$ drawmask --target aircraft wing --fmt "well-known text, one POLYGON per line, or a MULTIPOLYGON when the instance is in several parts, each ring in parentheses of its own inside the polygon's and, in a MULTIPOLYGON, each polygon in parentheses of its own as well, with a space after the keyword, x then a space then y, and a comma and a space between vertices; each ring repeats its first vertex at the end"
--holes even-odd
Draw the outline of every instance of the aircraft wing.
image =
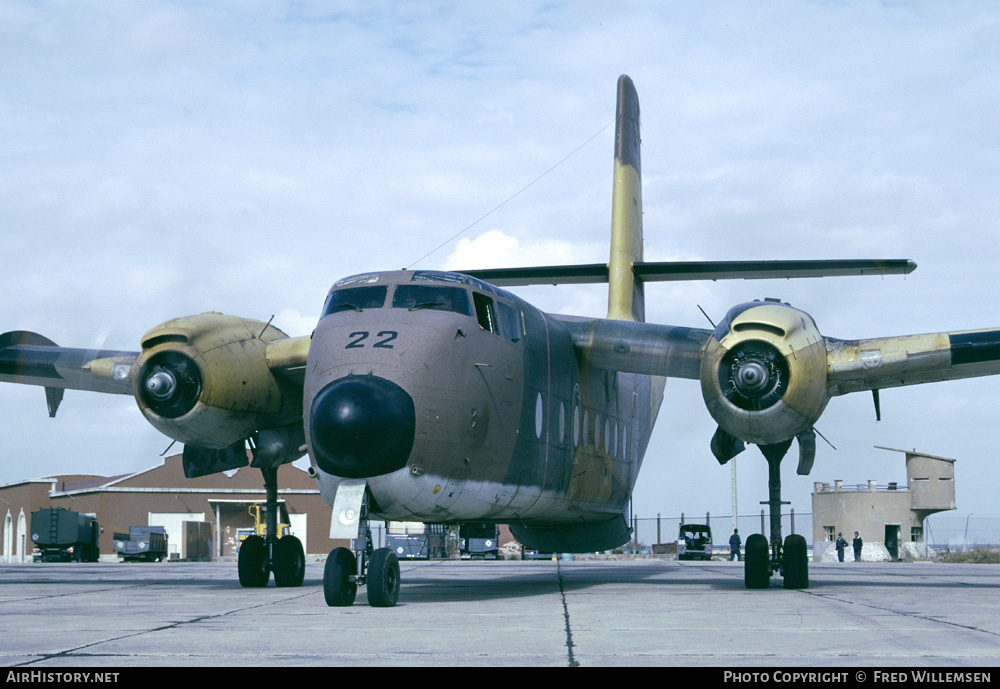
POLYGON ((1000 373, 1000 330, 994 329, 974 330, 855 340, 839 340, 826 337, 829 394, 833 396, 864 390, 870 390, 996 374, 1000 373))
POLYGON ((700 380, 704 402, 719 426, 710 446, 714 455, 723 464, 741 451, 748 442, 784 454, 793 438, 800 440, 799 473, 808 473, 815 450, 813 427, 832 397, 867 390, 874 390, 877 415, 879 411, 878 389, 1000 374, 1000 328, 852 340, 823 337, 809 314, 781 302, 765 301, 738 305, 711 331, 637 322, 559 317, 571 334, 579 357, 594 366, 625 372, 700 380))
POLYGON ((0 335, 0 381, 43 386, 46 390, 46 397, 50 416, 54 416, 61 401, 64 389, 80 389, 115 394, 132 394, 132 386, 129 375, 132 365, 138 356, 138 352, 85 349, 61 348, 43 336, 26 331, 12 331, 0 335))
POLYGON ((274 341, 268 344, 266 351, 266 359, 268 367, 276 374, 296 383, 301 387, 304 383, 305 369, 311 342, 311 336, 302 336, 274 341))
MULTIPOLYGON (((137 352, 60 347, 46 337, 27 331, 12 331, 0 335, 0 382, 44 386, 50 416, 54 416, 63 396, 63 389, 73 389, 112 394, 133 395, 132 369, 141 354, 137 352)), ((303 379, 310 341, 309 337, 279 339, 268 344, 266 351, 267 365, 275 375, 301 386, 303 379)))
POLYGON ((705 343, 713 335, 711 330, 639 322, 584 318, 571 316, 556 316, 567 328, 572 336, 575 348, 586 361, 599 368, 640 374, 692 379, 699 379, 701 353, 705 343))

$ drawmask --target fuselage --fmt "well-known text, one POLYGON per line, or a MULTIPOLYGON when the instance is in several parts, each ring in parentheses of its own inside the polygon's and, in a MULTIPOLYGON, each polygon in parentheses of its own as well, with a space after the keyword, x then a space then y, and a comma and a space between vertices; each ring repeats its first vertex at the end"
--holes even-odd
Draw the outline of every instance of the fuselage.
POLYGON ((547 314, 505 291, 466 275, 431 271, 367 273, 334 284, 312 338, 305 380, 304 403, 307 445, 321 490, 331 504, 341 477, 367 479, 375 518, 432 522, 486 521, 552 525, 602 521, 624 513, 662 396, 662 379, 592 368, 559 317, 547 314))

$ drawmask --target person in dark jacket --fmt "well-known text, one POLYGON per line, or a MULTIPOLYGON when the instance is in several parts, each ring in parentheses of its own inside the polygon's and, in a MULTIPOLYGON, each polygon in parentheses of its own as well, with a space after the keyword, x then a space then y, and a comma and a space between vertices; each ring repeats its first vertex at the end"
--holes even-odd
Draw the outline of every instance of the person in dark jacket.
POLYGON ((848 545, 847 541, 842 537, 842 532, 838 532, 838 538, 835 544, 836 549, 839 562, 844 562, 844 551, 848 545))
POLYGON ((853 541, 852 543, 854 552, 854 558, 856 562, 860 562, 863 543, 858 531, 855 531, 853 541))
POLYGON ((741 538, 738 533, 738 529, 734 529, 733 533, 729 540, 731 554, 730 555, 730 561, 737 560, 737 561, 741 560, 741 538))

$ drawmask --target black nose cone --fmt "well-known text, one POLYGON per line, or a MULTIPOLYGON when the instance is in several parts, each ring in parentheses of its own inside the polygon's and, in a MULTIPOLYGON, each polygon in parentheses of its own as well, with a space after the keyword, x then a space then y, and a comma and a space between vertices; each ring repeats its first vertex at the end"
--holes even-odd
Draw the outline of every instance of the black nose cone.
POLYGON ((415 427, 415 414, 413 400, 407 392, 391 381, 373 376, 354 376, 334 381, 326 385, 313 399, 310 412, 310 434, 316 462, 323 471, 343 478, 366 478, 390 473, 404 467, 407 463, 414 439, 415 427))

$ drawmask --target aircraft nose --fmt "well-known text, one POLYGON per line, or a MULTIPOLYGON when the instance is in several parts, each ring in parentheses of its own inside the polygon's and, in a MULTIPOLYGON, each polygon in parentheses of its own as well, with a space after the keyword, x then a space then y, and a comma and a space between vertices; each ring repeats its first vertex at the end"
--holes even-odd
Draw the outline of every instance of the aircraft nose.
POLYGON ((312 401, 310 413, 310 433, 315 460, 323 471, 344 478, 366 478, 390 473, 405 466, 413 445, 415 430, 415 414, 413 400, 407 392, 391 381, 375 376, 354 376, 333 381, 322 388, 312 401))

